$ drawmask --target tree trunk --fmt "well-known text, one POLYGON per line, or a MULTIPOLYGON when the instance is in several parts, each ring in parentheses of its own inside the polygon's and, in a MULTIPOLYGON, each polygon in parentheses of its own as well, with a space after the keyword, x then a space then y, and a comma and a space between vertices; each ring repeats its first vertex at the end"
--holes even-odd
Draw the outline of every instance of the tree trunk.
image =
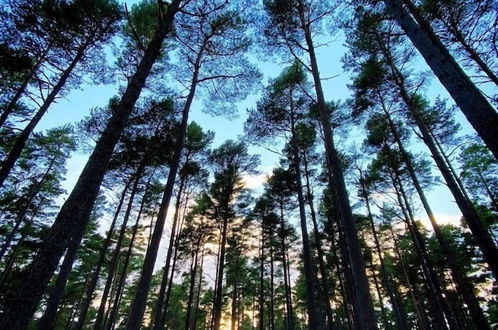
POLYGON ((259 308, 259 330, 263 330, 265 329, 264 322, 264 308, 265 310, 264 303, 264 242, 263 237, 260 241, 261 246, 260 249, 260 277, 259 279, 260 281, 258 306, 259 308))
MULTIPOLYGON (((216 268, 215 275, 215 279, 214 283, 216 284, 218 280, 218 274, 220 258, 221 248, 221 228, 219 228, 220 232, 220 234, 218 240, 218 246, 216 260, 216 265, 215 270, 216 268)), ((214 287, 213 294, 213 298, 212 305, 213 303, 213 308, 211 312, 210 325, 210 329, 212 329, 214 325, 214 302, 215 304, 217 294, 216 287, 214 287)))
POLYGON ((395 178, 392 178, 393 182, 393 186, 395 190, 399 205, 405 218, 405 222, 415 247, 416 252, 420 262, 426 281, 426 288, 428 300, 430 306, 430 310, 434 325, 438 329, 448 329, 446 322, 444 318, 445 315, 451 330, 458 330, 459 326, 455 323, 455 319, 449 307, 447 300, 443 297, 441 284, 430 261, 423 239, 414 220, 413 212, 408 202, 407 196, 401 183, 399 173, 395 172, 395 178))
POLYGON ((124 261, 122 273, 119 279, 118 285, 116 290, 115 297, 109 317, 107 321, 106 329, 114 329, 117 315, 119 308, 121 297, 124 289, 125 283, 127 276, 127 271, 130 261, 132 255, 132 251, 135 241, 136 236, 138 231, 139 224, 143 210, 146 200, 146 194, 149 188, 151 176, 146 186, 143 197, 141 202, 139 211, 133 228, 132 233, 126 254, 125 261, 124 261))
POLYGON ((287 245, 285 239, 285 224, 283 210, 283 203, 284 203, 281 199, 279 203, 280 207, 280 221, 281 231, 279 235, 280 237, 281 251, 284 280, 285 303, 286 305, 286 330, 294 330, 294 320, 292 302, 292 297, 290 284, 288 280, 287 263, 287 245))
POLYGON ((323 291, 320 290, 322 299, 326 310, 327 318, 327 323, 328 329, 334 329, 334 322, 333 313, 330 301, 330 293, 328 276, 324 261, 324 255, 322 247, 321 237, 321 233, 319 232, 315 209, 314 206, 314 198, 312 193, 309 175, 308 163, 305 151, 303 154, 303 159, 305 179, 306 185, 307 199, 310 210, 313 226, 313 230, 316 242, 317 255, 319 264, 319 268, 322 281, 322 287, 323 291))
POLYGON ((0 127, 3 127, 6 122, 8 117, 14 110, 14 108, 17 104, 17 103, 25 92, 27 87, 33 76, 34 76, 40 65, 44 60, 51 47, 50 43, 45 50, 44 50, 31 69, 29 73, 25 78, 23 82, 16 91, 16 92, 5 108, 0 116, 0 127))
POLYGON ((379 240, 371 211, 370 204, 369 192, 363 180, 363 176, 360 170, 360 179, 367 209, 368 218, 369 218, 372 231, 374 239, 375 246, 381 269, 380 271, 383 284, 389 296, 392 308, 396 318, 396 324, 398 329, 403 330, 408 330, 407 325, 406 316, 403 310, 399 301, 394 293, 394 289, 391 282, 388 277, 384 262, 383 256, 379 240))
MULTIPOLYGON (((238 312, 237 314, 238 308, 237 309, 238 301, 238 277, 236 274, 232 297, 231 319, 231 330, 235 330, 238 329, 237 323, 238 319, 238 312)), ((238 271, 238 267, 239 255, 237 255, 235 269, 237 273, 238 271)))
POLYGON ((196 59, 189 93, 182 112, 182 118, 179 131, 177 137, 173 160, 169 170, 168 177, 151 241, 146 253, 135 297, 132 303, 126 328, 126 330, 138 330, 141 325, 143 315, 145 311, 147 298, 155 262, 163 232, 165 221, 173 191, 184 145, 190 108, 195 95, 198 77, 203 53, 203 49, 201 49, 196 59))
MULTIPOLYGON (((339 283, 339 288, 342 300, 344 310, 344 314, 347 322, 345 323, 343 318, 343 324, 347 323, 349 330, 351 330, 354 328, 348 306, 348 301, 345 287, 343 278, 345 269, 341 269, 341 260, 339 257, 337 248, 336 244, 335 233, 332 217, 331 218, 329 214, 328 220, 330 224, 331 231, 330 236, 331 234, 331 249, 333 261, 336 268, 336 272, 339 283)), ((341 236, 343 235, 339 235, 339 238, 342 242, 341 236)))
POLYGON ((327 164, 330 172, 334 178, 334 183, 330 182, 331 189, 335 189, 337 192, 340 217, 343 223, 344 234, 349 256, 349 260, 351 271, 352 288, 354 288, 352 293, 353 307, 355 318, 355 323, 358 329, 377 329, 376 319, 374 313, 366 271, 365 262, 363 257, 353 216, 339 156, 334 144, 330 119, 325 100, 311 32, 305 18, 305 11, 302 0, 298 0, 302 27, 308 50, 314 84, 317 97, 317 105, 319 112, 321 125, 323 129, 324 141, 327 164))
MULTIPOLYGON (((176 269, 176 264, 178 260, 178 250, 180 238, 178 234, 177 237, 175 241, 174 249, 173 262, 171 268, 171 275, 169 278, 164 304, 164 307, 162 313, 161 323, 165 325, 166 319, 166 315, 169 304, 169 301, 171 294, 173 283, 174 276, 176 269)), ((183 223, 184 219, 183 218, 180 224, 179 229, 180 233, 183 226, 183 223)))
POLYGON ((11 244, 29 210, 35 198, 38 194, 46 178, 51 171, 55 162, 55 157, 50 162, 50 163, 46 170, 39 181, 32 188, 29 194, 29 198, 28 198, 26 206, 16 220, 14 227, 8 235, 5 240, 0 251, 0 260, 2 260, 4 256, 11 244))
POLYGON ((488 264, 495 278, 498 279, 498 258, 495 257, 498 255, 498 250, 471 202, 460 188, 444 158, 440 152, 432 135, 424 120, 423 116, 418 109, 414 106, 413 101, 406 88, 404 77, 392 59, 390 51, 386 48, 385 56, 391 69, 396 85, 398 86, 400 95, 416 123, 422 135, 422 139, 429 149, 435 162, 439 169, 461 212, 471 231, 475 237, 477 243, 481 249, 485 260, 488 264))
POLYGON ((197 293, 195 305, 195 308, 192 322, 191 329, 196 330, 197 328, 197 322, 199 310, 200 298, 202 290, 203 273, 204 259, 204 247, 203 245, 201 256, 200 268, 199 273, 199 279, 197 289, 197 293))
POLYGON ((190 279, 188 295, 187 308, 185 320, 185 330, 190 330, 191 328, 191 323, 192 305, 194 297, 195 286, 198 263, 199 246, 198 244, 195 248, 195 254, 192 259, 192 263, 190 266, 190 279))
POLYGON ((320 314, 317 308, 317 300, 315 294, 317 291, 315 279, 315 275, 313 272, 313 265, 311 255, 311 251, 307 229, 305 203, 301 175, 300 156, 294 141, 293 140, 292 145, 293 158, 292 161, 295 173, 295 179, 297 184, 298 202, 299 206, 300 224, 303 246, 302 252, 304 264, 303 269, 305 277, 306 295, 306 301, 307 311, 309 318, 309 328, 314 329, 326 329, 324 316, 320 314))
POLYGON ((78 321, 75 327, 75 330, 82 330, 86 317, 87 313, 89 309, 98 280, 102 266, 104 265, 108 249, 110 245, 114 232, 115 225, 123 204, 127 191, 132 181, 133 180, 129 180, 126 184, 121 194, 121 196, 112 221, 106 237, 101 248, 98 261, 94 271, 91 276, 89 283, 86 287, 84 297, 79 307, 79 314, 78 321))
POLYGON ((422 309, 419 303, 420 299, 415 298, 413 287, 409 278, 408 274, 407 269, 403 260, 403 256, 402 256, 398 246, 399 246, 398 241, 395 236, 395 235, 393 230, 391 226, 391 234, 393 239, 394 247, 394 251, 402 269, 406 285, 416 313, 419 326, 421 330, 429 329, 428 320, 426 319, 426 315, 422 313, 422 309))
POLYGON ((176 232, 179 216, 181 200, 183 189, 186 179, 182 178, 179 185, 175 206, 175 210, 167 253, 165 263, 163 268, 163 272, 160 289, 157 295, 157 298, 154 309, 153 324, 153 329, 156 330, 163 329, 164 325, 162 321, 162 317, 164 305, 164 299, 168 281, 169 277, 170 269, 171 258, 173 253, 174 248, 174 244, 177 235, 176 232))
MULTIPOLYGON (((227 236, 228 228, 228 219, 226 216, 223 220, 221 241, 220 248, 220 256, 218 268, 218 276, 216 284, 216 289, 217 293, 216 298, 214 302, 213 309, 214 320, 213 329, 218 330, 220 329, 221 320, 222 298, 222 289, 224 270, 225 257, 227 236)), ((225 205, 226 209, 228 209, 228 205, 225 205)))
MULTIPOLYGON (((269 240, 270 246, 269 245, 270 252, 269 250, 270 260, 270 307, 269 312, 270 330, 274 330, 275 328, 275 307, 274 298, 275 294, 274 285, 274 263, 273 242, 273 233, 270 228, 270 236, 269 240)), ((234 330, 236 329, 231 329, 234 330)))
POLYGON ((23 279, 9 301, 0 320, 0 328, 7 330, 24 330, 32 317, 53 273, 56 269, 59 260, 64 253, 70 239, 84 232, 108 164, 115 146, 125 126, 127 120, 137 100, 154 63, 160 54, 163 41, 171 29, 174 16, 182 0, 173 0, 169 6, 165 17, 159 26, 147 48, 144 55, 113 114, 69 197, 63 205, 50 230, 45 237, 41 246, 33 261, 27 268, 23 279))
POLYGON ((92 40, 89 38, 85 43, 80 46, 75 56, 67 68, 63 72, 57 83, 44 101, 43 103, 34 116, 16 139, 9 153, 2 163, 0 170, 0 187, 2 187, 5 181, 15 164, 33 131, 39 122, 48 110, 72 73, 77 64, 82 60, 92 40))
POLYGON ((369 265, 370 263, 370 269, 374 281, 374 285, 378 296, 379 304, 381 311, 381 313, 385 329, 391 329, 388 318, 387 317, 386 310, 384 304, 383 298, 377 276, 375 272, 375 269, 371 260, 370 259, 369 265))
POLYGON ((104 328, 105 317, 104 318, 107 307, 107 302, 115 274, 118 269, 118 262, 121 252, 122 245, 127 229, 127 225, 131 212, 134 201, 134 198, 138 190, 138 186, 143 174, 143 170, 145 166, 145 158, 144 158, 136 171, 134 183, 132 188, 127 207, 123 220, 112 258, 109 268, 108 276, 106 281, 97 315, 94 325, 94 330, 100 330, 104 328))
POLYGON ((466 303, 473 321, 477 329, 490 329, 487 321, 476 297, 473 290, 472 286, 457 265, 454 255, 435 218, 422 188, 418 180, 418 178, 409 155, 402 143, 396 127, 391 118, 389 113, 384 109, 391 130, 399 147, 400 152, 411 178, 417 192, 434 230, 437 239, 440 245, 451 270, 452 276, 457 285, 457 288, 466 303))
POLYGON ((451 55, 427 22, 418 14, 411 1, 407 0, 400 1, 390 0, 384 0, 387 8, 418 50, 434 73, 442 84, 447 90, 473 127, 497 159, 498 157, 498 140, 497 136, 498 128, 498 114, 488 101, 466 74, 451 55), (408 10, 401 4, 404 3, 408 5, 408 10))
POLYGON ((42 317, 39 321, 37 325, 38 330, 52 329, 55 325, 59 303, 64 293, 64 289, 71 271, 72 267, 77 255, 78 248, 83 237, 78 240, 70 243, 59 272, 54 286, 51 291, 47 301, 47 307, 42 317))

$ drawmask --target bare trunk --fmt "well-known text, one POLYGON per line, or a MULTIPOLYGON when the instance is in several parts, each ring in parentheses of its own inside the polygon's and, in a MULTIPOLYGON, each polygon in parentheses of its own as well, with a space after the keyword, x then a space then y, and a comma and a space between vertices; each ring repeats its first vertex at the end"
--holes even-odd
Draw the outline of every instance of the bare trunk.
POLYGON ((324 315, 320 315, 317 306, 317 301, 315 293, 317 292, 315 277, 311 255, 311 249, 307 230, 305 204, 301 175, 300 156, 294 142, 292 142, 293 156, 292 163, 294 168, 297 187, 299 209, 300 221, 300 225, 303 247, 302 252, 304 265, 303 266, 303 271, 305 276, 306 296, 306 301, 307 311, 309 318, 309 328, 314 329, 324 329, 326 328, 324 315))
POLYGON ((218 276, 216 284, 216 290, 217 294, 213 306, 213 311, 214 318, 213 330, 220 330, 221 320, 222 298, 222 289, 224 270, 225 257, 226 247, 227 234, 228 230, 228 218, 223 219, 221 242, 220 247, 220 256, 218 268, 218 276))
POLYGON ((371 211, 370 205, 370 201, 369 192, 366 186, 363 182, 363 176, 360 171, 360 179, 362 183, 362 189, 364 194, 367 211, 374 239, 375 246, 381 269, 380 271, 383 284, 389 296, 390 300, 396 319, 397 328, 401 330, 407 330, 407 324, 406 317, 399 301, 395 295, 393 286, 391 282, 388 277, 384 262, 384 260, 379 240, 371 211))
POLYGON ((191 324, 192 305, 194 297, 195 285, 195 281, 197 272, 198 262, 199 250, 199 246, 197 245, 195 249, 195 255, 192 259, 192 263, 190 266, 190 279, 188 295, 187 308, 185 320, 185 330, 190 330, 192 322, 191 324))
POLYGON ((50 292, 50 294, 47 300, 47 307, 42 317, 39 321, 37 325, 38 330, 52 329, 55 325, 59 303, 64 293, 64 289, 71 271, 72 267, 77 255, 77 251, 81 241, 82 237, 75 242, 71 242, 64 258, 54 286, 50 292))
POLYGON ((265 311, 264 302, 264 241, 262 238, 260 241, 261 246, 260 249, 260 265, 259 292, 259 302, 258 300, 259 313, 258 318, 259 316, 259 330, 263 330, 265 329, 264 322, 264 309, 265 311))
POLYGON ((274 285, 274 263, 273 242, 273 232, 270 232, 270 239, 269 241, 270 245, 270 249, 269 253, 270 257, 270 306, 269 314, 270 322, 270 330, 274 330, 275 328, 275 307, 274 298, 275 294, 274 285))
POLYGON ((459 326, 455 323, 453 314, 450 310, 448 303, 443 296, 441 284, 429 259, 428 253, 423 240, 422 236, 419 231, 413 217, 413 212, 408 202, 408 199, 403 187, 400 182, 399 173, 396 172, 393 181, 393 186, 396 192, 399 205, 405 218, 406 225, 410 234, 424 274, 428 300, 430 307, 430 311, 434 325, 437 329, 448 329, 445 319, 445 315, 451 330, 458 330, 459 326))
POLYGON ((124 217, 122 223, 120 232, 118 237, 109 268, 108 276, 106 282, 102 295, 100 304, 94 326, 94 330, 99 330, 103 329, 105 320, 104 316, 106 311, 107 302, 109 294, 118 266, 118 262, 121 252, 121 248, 127 228, 127 224, 130 216, 135 196, 138 190, 138 186, 140 181, 145 164, 145 158, 139 166, 135 174, 135 178, 124 217))
POLYGON ((389 322, 384 304, 383 298, 381 290, 377 276, 375 272, 375 269, 373 265, 372 261, 370 261, 370 269, 374 282, 374 284, 377 294, 382 317, 385 329, 391 329, 390 323, 389 322))
POLYGON ((189 93, 182 112, 182 118, 179 131, 177 137, 173 160, 169 170, 168 177, 151 241, 146 253, 139 282, 137 287, 137 291, 130 310, 128 321, 126 326, 126 330, 138 330, 141 325, 143 314, 144 314, 155 262, 156 260, 167 214, 174 187, 184 145, 190 108, 195 94, 203 50, 201 49, 196 60, 189 93))
POLYGON ((327 323, 328 329, 334 329, 334 324, 333 313, 330 300, 330 296, 329 281, 327 271, 325 266, 324 257, 322 246, 321 233, 319 232, 315 209, 314 206, 314 200, 312 192, 311 187, 309 176, 308 163, 306 155, 306 152, 303 152, 303 158, 305 179, 306 185, 307 199, 310 210, 313 226, 313 232, 315 237, 318 261, 320 273, 322 281, 322 285, 321 296, 326 311, 327 317, 327 323))
POLYGON ((102 266, 104 265, 107 252, 114 234, 114 229, 126 195, 126 193, 132 181, 128 181, 123 190, 117 207, 107 235, 105 240, 100 251, 99 258, 96 266, 91 276, 89 283, 86 287, 84 297, 79 307, 79 311, 78 321, 75 327, 76 330, 82 330, 93 296, 98 280, 102 266))
POLYGON ((154 309, 153 324, 153 329, 158 330, 163 328, 164 326, 162 319, 163 310, 164 306, 164 299, 168 281, 169 277, 170 269, 171 258, 173 253, 174 247, 174 243, 176 239, 177 234, 176 234, 179 216, 180 209, 181 199, 183 193, 183 189, 185 182, 183 178, 182 179, 179 186, 176 200, 175 205, 175 210, 167 253, 165 263, 163 269, 163 273, 160 287, 154 309))
POLYGON ((398 246, 398 241, 395 236, 394 232, 391 227, 391 232, 393 240, 394 246, 394 250, 397 258, 400 263, 403 273, 406 285, 416 313, 419 326, 421 330, 429 329, 428 320, 426 319, 426 315, 422 311, 420 304, 420 299, 416 299, 414 292, 413 287, 409 278, 407 270, 402 256, 398 246))
POLYGON ((199 278, 197 288, 197 294, 196 298, 195 307, 192 323, 191 329, 196 330, 197 328, 197 322, 199 310, 200 298, 202 290, 203 273, 204 259, 204 247, 203 245, 201 256, 200 268, 199 273, 199 278))
POLYGON ((334 183, 330 182, 331 189, 335 189, 337 193, 340 216, 343 226, 345 240, 349 256, 348 260, 350 264, 352 287, 353 291, 351 295, 352 299, 356 327, 361 330, 366 329, 377 329, 366 271, 365 263, 358 238, 358 235, 353 216, 339 156, 334 144, 330 119, 325 100, 311 32, 308 24, 305 18, 305 10, 302 0, 299 0, 299 7, 301 23, 308 50, 314 84, 317 97, 317 104, 320 116, 320 120, 323 130, 327 164, 330 172, 334 178, 334 183))
MULTIPOLYGON (((235 281, 232 295, 232 299, 231 320, 231 330, 236 330, 238 327, 237 322, 238 324, 238 276, 236 275, 235 277, 235 281)), ((237 272, 238 271, 238 267, 239 255, 237 255, 235 268, 237 272)))
POLYGON ((146 194, 149 187, 151 177, 150 177, 144 192, 137 217, 134 226, 132 230, 132 235, 128 246, 121 276, 119 278, 119 282, 116 290, 115 297, 109 317, 107 321, 106 329, 114 329, 117 315, 119 308, 121 297, 123 292, 129 264, 132 255, 132 251, 135 241, 136 236, 138 231, 139 224, 143 210, 146 200, 146 194))
POLYGON ((294 319, 293 312, 291 291, 290 284, 288 280, 287 261, 287 245, 285 239, 285 224, 283 210, 283 202, 282 200, 279 202, 280 206, 280 221, 281 231, 280 235, 281 252, 284 281, 285 300, 286 308, 286 329, 290 330, 294 330, 294 319))
POLYGON ((436 220, 419 181, 408 152, 405 150, 398 133, 396 127, 392 121, 389 113, 385 111, 392 132, 398 145, 402 157, 404 161, 413 183, 434 230, 437 239, 440 245, 451 270, 452 276, 456 283, 458 291, 462 296, 468 308, 473 321, 477 329, 489 329, 489 326, 477 299, 475 295, 472 287, 468 280, 458 267, 453 253, 436 220))

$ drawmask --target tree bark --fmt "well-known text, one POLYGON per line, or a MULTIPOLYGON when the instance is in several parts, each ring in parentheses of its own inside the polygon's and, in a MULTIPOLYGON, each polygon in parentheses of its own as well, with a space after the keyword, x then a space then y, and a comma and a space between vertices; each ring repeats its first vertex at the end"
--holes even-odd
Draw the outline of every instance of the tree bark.
POLYGON ((339 156, 334 144, 330 119, 325 100, 311 32, 305 18, 305 10, 302 0, 298 0, 301 23, 308 50, 308 52, 317 99, 317 105, 320 116, 320 120, 323 130, 327 164, 330 171, 334 178, 334 183, 330 182, 331 189, 335 189, 337 193, 340 216, 343 223, 344 235, 349 257, 348 259, 350 264, 353 293, 351 293, 356 327, 361 330, 365 329, 377 329, 376 319, 374 313, 366 271, 365 263, 358 238, 357 230, 355 225, 350 203, 339 156))
POLYGON ((400 263, 408 291, 409 294, 415 309, 415 313, 416 313, 419 326, 421 330, 429 329, 428 321, 426 318, 425 313, 423 314, 419 303, 420 299, 415 298, 413 287, 409 278, 407 270, 402 256, 398 246, 399 246, 398 241, 395 236, 395 235, 393 230, 391 226, 391 234, 393 239, 395 255, 400 263))
MULTIPOLYGON (((308 327, 312 329, 326 329, 325 318, 319 312, 317 306, 317 301, 315 293, 317 292, 315 277, 311 255, 311 249, 307 229, 305 204, 301 174, 300 156, 296 144, 294 135, 291 142, 292 154, 292 165, 294 169, 295 180, 297 184, 298 201, 299 207, 300 224, 303 246, 302 250, 303 258, 303 271, 305 276, 306 296, 306 301, 307 311, 309 318, 309 322, 308 327)), ((294 126, 291 130, 294 131, 294 126)))
POLYGON ((65 287, 73 265, 77 255, 78 248, 83 237, 81 237, 78 241, 71 242, 64 258, 54 286, 51 291, 47 301, 47 307, 42 317, 39 321, 37 325, 38 330, 52 329, 55 325, 59 304, 64 292, 65 287))
POLYGON ((384 303, 382 294, 377 276, 375 272, 375 269, 371 260, 370 261, 369 263, 370 267, 370 271, 371 271, 374 282, 374 284, 377 294, 382 317, 385 329, 391 329, 391 328, 387 315, 384 303))
POLYGON ((106 281, 97 315, 94 325, 94 330, 100 330, 104 328, 105 316, 109 294, 118 266, 119 258, 121 254, 121 248, 127 229, 127 225, 131 212, 134 201, 134 198, 138 190, 138 186, 143 174, 144 167, 146 162, 144 157, 135 173, 133 187, 132 187, 128 203, 123 220, 117 242, 116 243, 109 268, 108 276, 106 281))
POLYGON ((436 328, 441 329, 449 329, 444 318, 446 315, 450 329, 458 330, 459 328, 451 311, 447 300, 443 297, 441 284, 433 266, 431 262, 421 234, 415 222, 413 212, 408 202, 408 198, 401 183, 400 174, 395 170, 393 181, 393 186, 395 190, 399 205, 405 218, 405 222, 412 240, 426 280, 426 288, 428 300, 433 323, 436 328))
POLYGON ((89 283, 86 287, 84 297, 79 307, 79 314, 78 321, 75 327, 75 330, 82 330, 93 296, 98 280, 102 266, 104 265, 107 252, 114 234, 114 229, 125 198, 126 197, 126 193, 132 181, 133 180, 129 180, 126 184, 121 194, 121 196, 112 221, 106 237, 101 248, 98 261, 94 271, 91 276, 89 283))
POLYGON ((285 302, 286 306, 286 329, 290 330, 294 330, 294 320, 292 302, 292 296, 291 291, 290 284, 288 280, 287 263, 287 245, 285 239, 285 225, 283 209, 283 200, 279 200, 280 210, 280 221, 281 231, 279 235, 280 236, 281 252, 284 281, 285 302))
MULTIPOLYGON (((164 304, 164 307, 162 313, 162 317, 161 321, 163 325, 164 324, 166 323, 166 315, 168 308, 172 290, 173 284, 174 275, 176 270, 176 264, 178 260, 178 249, 180 240, 180 236, 178 234, 175 241, 174 249, 173 262, 171 268, 171 275, 169 278, 164 304)), ((184 218, 180 224, 179 228, 179 232, 181 232, 183 225, 184 218)))
MULTIPOLYGON (((239 327, 237 326, 238 318, 238 283, 238 277, 236 274, 235 279, 234 286, 232 294, 232 298, 231 319, 231 330, 235 330, 239 327)), ((239 255, 237 255, 235 268, 236 272, 238 271, 238 267, 239 255)))
MULTIPOLYGON (((213 330, 220 330, 221 319, 222 299, 222 287, 223 281, 226 246, 228 227, 228 218, 224 216, 222 227, 222 232, 220 248, 220 255, 218 269, 218 276, 216 284, 216 289, 217 293, 216 298, 213 305, 213 311, 214 319, 213 330)), ((228 205, 225 205, 225 208, 228 209, 228 205)))
POLYGON ((308 204, 310 209, 311 217, 313 225, 313 232, 315 237, 316 243, 317 256, 319 264, 319 268, 322 281, 322 287, 323 291, 320 290, 322 299, 326 310, 327 320, 327 325, 330 330, 334 328, 334 322, 333 313, 330 301, 330 296, 329 281, 327 271, 325 266, 324 257, 322 246, 321 233, 319 232, 315 209, 314 206, 314 198, 312 193, 310 181, 309 177, 308 162, 306 155, 304 151, 303 156, 304 171, 308 204))
POLYGON ((117 315, 119 308, 121 297, 124 289, 125 283, 127 276, 127 272, 130 261, 132 254, 132 250, 134 246, 135 240, 138 230, 139 224, 146 200, 146 194, 149 188, 151 176, 146 186, 143 197, 141 202, 139 211, 132 231, 132 235, 128 246, 121 276, 119 278, 119 282, 116 290, 115 297, 109 317, 107 321, 106 329, 114 329, 117 315))
POLYGON ((490 329, 486 319, 475 295, 472 286, 468 281, 468 280, 458 267, 453 253, 436 220, 423 190, 419 182, 409 154, 404 148, 396 127, 386 109, 384 108, 386 116, 388 120, 390 128, 398 145, 402 157, 424 208, 428 216, 437 239, 440 245, 451 270, 452 276, 455 281, 458 290, 462 296, 468 308, 473 321, 477 329, 490 329))
MULTIPOLYGON (((269 247, 270 263, 270 302, 269 316, 270 330, 274 330, 275 328, 275 305, 274 298, 275 294, 274 285, 274 262, 273 239, 273 233, 270 228, 270 237, 269 241, 270 245, 269 247)), ((234 330, 236 329, 231 329, 234 330)))
POLYGON ((189 94, 186 100, 182 113, 182 118, 178 134, 173 158, 173 162, 169 170, 168 177, 160 207, 150 245, 147 250, 145 257, 139 282, 137 287, 137 291, 130 310, 128 321, 126 326, 126 330, 138 330, 141 325, 143 315, 145 311, 146 303, 154 266, 163 232, 165 221, 173 191, 184 145, 190 108, 195 95, 203 51, 203 47, 199 52, 195 62, 189 94))
POLYGON ((199 243, 196 245, 194 255, 192 259, 192 263, 190 266, 190 279, 188 295, 187 308, 185 320, 185 330, 191 330, 191 324, 192 305, 194 297, 195 286, 198 263, 199 245, 200 242, 196 242, 199 243))
POLYGON ((437 146, 434 138, 426 124, 423 116, 418 109, 414 106, 413 101, 406 88, 404 77, 395 64, 389 50, 385 49, 385 56, 392 72, 395 84, 398 86, 400 95, 408 110, 414 119, 422 135, 422 139, 429 149, 433 158, 441 173, 459 208, 463 215, 483 254, 484 258, 488 264, 495 278, 498 279, 498 250, 471 202, 466 195, 461 189, 444 158, 437 146))
POLYGON ((375 226, 373 217, 370 206, 370 197, 368 189, 364 183, 362 174, 360 169, 360 179, 367 209, 367 214, 369 219, 372 232, 374 238, 375 248, 379 259, 379 263, 381 268, 380 272, 383 285, 388 293, 390 300, 396 319, 396 324, 398 329, 403 330, 408 330, 406 316, 403 310, 399 301, 394 293, 394 289, 391 282, 388 277, 384 262, 383 256, 380 243, 375 226))
POLYGON ((498 140, 497 136, 498 128, 498 114, 488 101, 466 74, 458 64, 429 25, 417 12, 409 0, 398 1, 392 0, 384 0, 386 6, 395 19, 405 32, 427 63, 442 84, 447 90, 473 127, 497 159, 498 157, 498 140), (408 4, 408 10, 404 7, 402 3, 408 4))
POLYGON ((258 318, 259 316, 259 330, 263 330, 265 329, 264 322, 264 308, 265 310, 264 303, 264 241, 262 238, 260 241, 261 246, 260 249, 260 267, 259 290, 259 297, 258 301, 259 313, 258 318))
POLYGON ((199 279, 197 289, 197 293, 195 307, 192 323, 192 325, 191 329, 196 330, 197 328, 197 323, 198 315, 199 311, 200 297, 202 290, 203 273, 204 259, 204 247, 203 245, 201 256, 200 268, 199 273, 199 279))
POLYGON ((32 317, 53 273, 57 267, 58 261, 64 253, 70 240, 84 232, 108 164, 115 146, 125 126, 127 120, 137 100, 154 63, 160 54, 163 42, 171 29, 174 16, 178 10, 181 0, 173 0, 168 7, 168 11, 153 36, 135 73, 127 87, 122 97, 77 182, 73 190, 62 207, 50 230, 44 239, 42 245, 31 264, 27 268, 23 280, 13 295, 9 299, 9 305, 5 307, 4 312, 0 320, 0 328, 7 330, 24 330, 32 317))
POLYGON ((177 235, 176 232, 179 217, 181 198, 183 192, 183 188, 185 183, 184 179, 182 178, 179 185, 175 206, 175 213, 174 213, 172 226, 168 248, 165 263, 163 269, 163 273, 160 287, 154 309, 153 324, 153 329, 155 330, 164 329, 164 324, 162 319, 164 304, 164 299, 168 281, 169 277, 170 269, 171 258, 173 253, 174 248, 174 244, 177 235))

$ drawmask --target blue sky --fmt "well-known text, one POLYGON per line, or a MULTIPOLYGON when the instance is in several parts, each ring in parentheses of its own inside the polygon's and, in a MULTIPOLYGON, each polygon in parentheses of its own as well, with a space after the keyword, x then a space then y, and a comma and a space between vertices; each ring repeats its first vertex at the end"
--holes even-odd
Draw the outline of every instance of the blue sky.
MULTIPOLYGON (((66 97, 57 101, 42 120, 37 130, 42 130, 67 123, 75 123, 88 115, 91 108, 106 105, 110 97, 116 94, 116 86, 84 84, 79 89, 71 91, 66 97)), ((340 59, 347 50, 343 45, 344 41, 341 35, 325 39, 333 40, 325 46, 318 49, 318 59, 322 77, 335 77, 323 81, 325 96, 327 100, 345 100, 350 94, 347 87, 349 76, 343 71, 340 59)), ((234 139, 243 134, 243 125, 246 115, 246 109, 254 106, 259 95, 252 95, 238 105, 239 117, 231 120, 223 117, 214 117, 201 111, 202 107, 200 100, 195 100, 191 112, 191 120, 196 121, 205 129, 214 131, 216 135, 213 147, 217 146, 227 139, 234 139)), ((440 185, 433 187, 428 196, 435 213, 443 219, 457 219, 460 213, 446 187, 440 185)), ((78 150, 68 162, 68 177, 64 185, 67 191, 71 190, 86 162, 88 155, 78 150)), ((266 150, 256 147, 250 147, 251 152, 260 154, 262 163, 260 168, 263 173, 269 173, 278 161, 278 156, 266 150)), ((286 63, 282 62, 267 62, 257 61, 258 67, 264 75, 263 84, 267 82, 268 78, 277 76, 286 63)), ((432 99, 439 95, 447 98, 449 96, 436 79, 432 79, 425 93, 432 99)), ((459 112, 457 117, 464 128, 463 132, 470 135, 473 131, 459 112)), ((428 151, 418 142, 411 149, 415 151, 428 151)), ((423 61, 419 59, 420 70, 428 70, 423 61)), ((257 178, 253 178, 253 182, 260 183, 264 174, 257 178)), ((352 141, 361 142, 358 138, 352 137, 352 141)), ((138 1, 127 1, 129 6, 138 1)), ((253 60, 259 57, 252 55, 253 60)), ((351 191, 351 196, 357 195, 351 191)), ((424 213, 419 216, 425 217, 424 213)))

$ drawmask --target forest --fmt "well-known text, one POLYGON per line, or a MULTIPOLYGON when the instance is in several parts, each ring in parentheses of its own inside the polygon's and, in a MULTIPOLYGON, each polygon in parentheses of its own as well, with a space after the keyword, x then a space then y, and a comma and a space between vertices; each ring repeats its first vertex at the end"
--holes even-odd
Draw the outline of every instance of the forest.
POLYGON ((94 329, 327 330, 359 329, 484 330, 498 327, 498 0, 0 0, 0 330, 94 329))

